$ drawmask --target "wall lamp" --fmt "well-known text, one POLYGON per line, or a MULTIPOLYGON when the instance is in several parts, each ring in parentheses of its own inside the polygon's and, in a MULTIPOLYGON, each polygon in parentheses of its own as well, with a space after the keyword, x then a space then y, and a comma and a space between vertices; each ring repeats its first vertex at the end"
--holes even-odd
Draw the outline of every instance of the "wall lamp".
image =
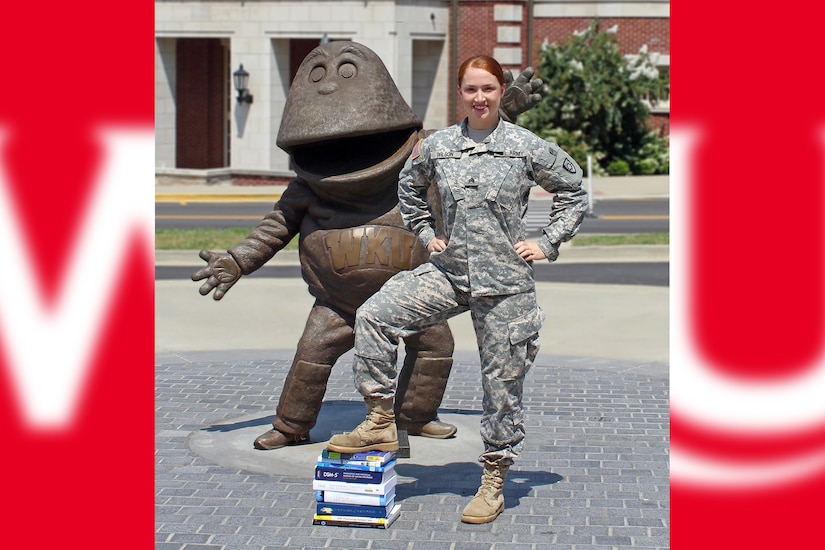
POLYGON ((253 101, 253 97, 249 92, 247 86, 249 78, 249 73, 244 69, 241 63, 238 69, 233 74, 234 87, 238 93, 237 100, 240 103, 246 102, 250 105, 253 101))

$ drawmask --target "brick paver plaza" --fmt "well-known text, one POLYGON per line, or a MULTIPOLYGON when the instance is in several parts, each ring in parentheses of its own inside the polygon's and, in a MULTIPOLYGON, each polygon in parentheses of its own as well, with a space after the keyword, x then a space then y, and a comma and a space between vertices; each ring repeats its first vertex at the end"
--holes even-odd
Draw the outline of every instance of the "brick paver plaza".
MULTIPOLYGON (((253 450, 247 435, 240 451, 271 470, 269 474, 251 462, 249 468, 230 459, 208 459, 193 451, 195 439, 210 432, 226 437, 245 428, 255 435, 270 422, 291 358, 290 351, 157 354, 156 364, 156 549, 302 548, 439 550, 669 548, 669 500, 668 455, 669 438, 667 365, 541 355, 527 377, 525 395, 527 434, 526 450, 511 469, 505 486, 506 510, 495 522, 479 526, 460 523, 460 512, 478 487, 480 472, 476 453, 451 451, 460 441, 410 439, 412 457, 398 460, 397 502, 402 505, 400 517, 387 529, 350 528, 313 525, 312 456, 299 447, 266 452, 253 450)), ((477 360, 469 351, 458 354, 440 411, 444 420, 460 419, 459 439, 481 450, 477 428, 482 394, 477 360)), ((319 424, 324 421, 340 432, 353 428, 352 419, 364 416, 363 403, 353 386, 349 361, 343 360, 333 370, 319 424), (336 413, 343 407, 350 411, 345 419, 336 413)))

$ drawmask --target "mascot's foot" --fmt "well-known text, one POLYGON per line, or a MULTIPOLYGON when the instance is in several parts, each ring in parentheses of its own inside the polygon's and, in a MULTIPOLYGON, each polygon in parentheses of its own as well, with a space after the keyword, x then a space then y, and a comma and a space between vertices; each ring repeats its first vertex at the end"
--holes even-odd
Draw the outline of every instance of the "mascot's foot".
POLYGON ((274 429, 272 429, 256 438, 254 442, 254 447, 261 450, 271 450, 306 441, 309 439, 309 434, 286 434, 274 429))
POLYGON ((423 425, 410 423, 405 423, 401 421, 397 421, 397 427, 402 430, 406 430, 409 435, 421 436, 438 439, 444 439, 453 437, 457 431, 457 426, 442 421, 437 418, 423 425))

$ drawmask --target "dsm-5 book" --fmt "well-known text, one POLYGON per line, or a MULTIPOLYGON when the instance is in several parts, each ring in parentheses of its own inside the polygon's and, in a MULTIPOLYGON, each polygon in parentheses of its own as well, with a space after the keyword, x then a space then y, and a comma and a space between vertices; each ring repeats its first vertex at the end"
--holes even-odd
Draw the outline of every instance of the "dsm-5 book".
POLYGON ((351 483, 379 484, 395 475, 394 467, 394 463, 390 463, 389 465, 376 469, 369 468, 365 469, 348 467, 340 465, 327 465, 317 464, 315 470, 315 480, 341 481, 351 483))

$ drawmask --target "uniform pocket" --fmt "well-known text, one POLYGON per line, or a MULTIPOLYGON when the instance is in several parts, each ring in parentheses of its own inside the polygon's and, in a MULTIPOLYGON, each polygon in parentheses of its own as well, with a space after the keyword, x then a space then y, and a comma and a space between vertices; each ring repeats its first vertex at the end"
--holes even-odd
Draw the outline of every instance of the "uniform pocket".
POLYGON ((419 276, 424 275, 436 270, 435 266, 431 262, 427 262, 422 264, 417 267, 411 272, 413 276, 419 276))
POLYGON ((509 338, 511 345, 516 345, 529 339, 537 335, 542 326, 546 316, 541 307, 536 307, 527 313, 512 320, 508 324, 508 328, 509 338))

